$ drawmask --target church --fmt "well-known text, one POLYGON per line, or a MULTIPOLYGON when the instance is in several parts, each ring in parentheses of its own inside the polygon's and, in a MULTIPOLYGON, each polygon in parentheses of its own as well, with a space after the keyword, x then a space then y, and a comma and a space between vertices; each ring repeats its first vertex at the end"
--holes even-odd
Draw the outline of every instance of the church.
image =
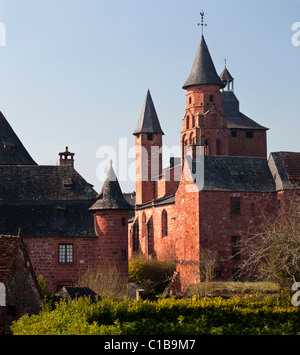
MULTIPOLYGON (((122 192, 113 168, 109 167, 102 191, 98 194, 94 189, 74 168, 74 154, 67 148, 59 154, 60 161, 58 166, 39 166, 29 154, 2 113, 0 113, 0 235, 22 237, 35 274, 44 276, 51 291, 59 291, 62 287, 75 285, 80 275, 90 268, 96 268, 110 263, 117 266, 124 276, 128 275, 128 261, 135 254, 142 254, 146 257, 176 262, 178 281, 183 289, 201 279, 201 267, 208 252, 215 257, 214 280, 239 280, 243 256, 239 252, 239 245, 246 232, 255 230, 259 224, 262 207, 273 213, 280 208, 293 192, 299 195, 300 169, 300 153, 290 152, 275 152, 267 156, 267 128, 240 112, 238 99, 234 92, 234 79, 227 67, 218 76, 203 34, 191 71, 183 87, 186 92, 186 107, 181 134, 181 157, 170 157, 170 166, 163 169, 162 162, 163 130, 149 90, 134 133, 136 148, 136 194, 134 203, 122 192)), ((0 268, 0 283, 4 279, 0 268)))
POLYGON ((160 259, 173 260, 176 264, 181 286, 184 290, 190 284, 200 281, 203 263, 207 262, 207 257, 214 258, 214 280, 240 280, 243 255, 240 251, 241 239, 260 225, 261 212, 275 213, 293 192, 299 195, 300 169, 300 153, 288 152, 276 152, 267 157, 267 128, 240 112, 238 100, 234 92, 234 79, 227 67, 218 76, 205 39, 202 35, 191 72, 183 87, 186 92, 186 107, 181 134, 181 157, 170 157, 170 167, 162 169, 162 159, 163 131, 149 91, 148 91, 134 135, 136 144, 136 196, 135 217, 130 220, 129 243, 129 256, 139 253, 160 259))

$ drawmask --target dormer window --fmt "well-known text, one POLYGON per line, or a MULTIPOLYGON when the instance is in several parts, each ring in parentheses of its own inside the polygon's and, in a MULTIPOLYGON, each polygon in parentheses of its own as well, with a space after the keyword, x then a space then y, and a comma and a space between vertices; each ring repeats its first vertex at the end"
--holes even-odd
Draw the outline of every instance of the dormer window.
POLYGON ((13 150, 15 148, 15 144, 11 142, 5 141, 3 142, 4 148, 4 149, 9 150, 13 150))
POLYGON ((71 189, 73 185, 73 183, 72 178, 66 178, 64 179, 63 180, 63 187, 67 190, 71 190, 71 189))

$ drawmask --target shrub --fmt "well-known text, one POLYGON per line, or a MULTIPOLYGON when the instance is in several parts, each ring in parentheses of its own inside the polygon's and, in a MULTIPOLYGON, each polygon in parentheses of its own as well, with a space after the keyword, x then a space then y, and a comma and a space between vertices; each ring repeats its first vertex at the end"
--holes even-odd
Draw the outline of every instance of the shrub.
POLYGON ((88 287, 91 289, 103 298, 111 298, 122 299, 126 297, 127 283, 127 277, 121 275, 117 267, 112 264, 107 264, 109 265, 102 266, 97 269, 89 269, 82 275, 80 277, 77 284, 80 287, 88 287))
POLYGON ((165 261, 160 261, 156 259, 147 259, 142 256, 135 256, 130 260, 129 265, 129 272, 130 276, 128 281, 134 283, 138 284, 146 290, 146 291, 159 293, 163 292, 166 287, 170 281, 173 274, 175 270, 175 264, 171 262, 165 261))
POLYGON ((95 335, 197 335, 208 334, 241 335, 245 334, 252 335, 278 335, 287 334, 300 335, 299 308, 291 306, 290 299, 283 302, 278 299, 264 299, 252 301, 247 298, 241 299, 236 298, 225 300, 220 298, 200 299, 160 299, 156 302, 144 301, 137 301, 129 299, 121 301, 105 299, 93 304, 89 298, 80 298, 71 302, 61 301, 53 311, 43 309, 39 316, 25 316, 14 322, 11 329, 15 335, 95 335))

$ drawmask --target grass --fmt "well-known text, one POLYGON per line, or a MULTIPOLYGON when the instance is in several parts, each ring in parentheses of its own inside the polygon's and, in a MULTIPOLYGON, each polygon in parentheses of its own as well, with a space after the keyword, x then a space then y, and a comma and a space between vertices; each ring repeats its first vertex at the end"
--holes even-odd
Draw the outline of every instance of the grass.
POLYGON ((278 296, 280 293, 280 287, 276 283, 270 282, 203 282, 203 283, 191 286, 188 291, 188 296, 197 296, 201 297, 206 296, 218 297, 231 298, 235 296, 238 297, 242 297, 247 294, 249 295, 254 294, 260 296, 270 295, 274 295, 278 296))

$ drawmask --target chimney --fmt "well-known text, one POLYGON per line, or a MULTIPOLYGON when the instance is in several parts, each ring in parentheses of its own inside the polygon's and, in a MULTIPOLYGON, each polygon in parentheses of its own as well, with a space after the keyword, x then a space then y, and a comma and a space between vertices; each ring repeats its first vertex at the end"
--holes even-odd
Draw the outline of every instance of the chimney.
POLYGON ((66 147, 66 151, 61 153, 59 153, 60 159, 60 166, 70 166, 74 167, 74 157, 75 153, 72 153, 68 151, 68 147, 66 147))

